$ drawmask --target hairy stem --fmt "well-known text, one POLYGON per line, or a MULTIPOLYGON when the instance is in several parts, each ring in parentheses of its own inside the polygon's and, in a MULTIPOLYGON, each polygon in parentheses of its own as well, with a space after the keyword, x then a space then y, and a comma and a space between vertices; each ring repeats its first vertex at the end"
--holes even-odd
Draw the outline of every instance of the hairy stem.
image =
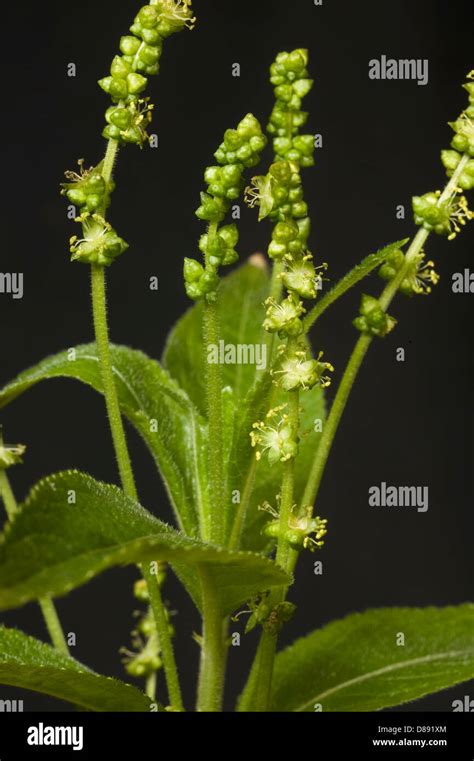
POLYGON ((246 478, 241 500, 237 510, 228 545, 229 548, 234 550, 239 548, 243 530, 255 482, 257 467, 257 459, 253 456, 246 478))
MULTIPOLYGON (((349 360, 341 380, 318 446, 303 496, 302 501, 303 506, 314 505, 331 448, 343 413, 363 360, 372 342, 372 337, 363 334, 358 340, 349 360)), ((420 228, 410 244, 406 254, 404 263, 393 280, 389 282, 379 298, 380 305, 386 311, 396 294, 410 267, 419 255, 430 233, 425 228, 420 228)), ((439 204, 450 198, 457 186, 458 179, 469 159, 465 154, 461 159, 453 175, 445 187, 438 200, 439 204)))
MULTIPOLYGON (((258 712, 268 711, 271 697, 271 690, 279 626, 278 621, 273 625, 264 627, 256 658, 255 701, 252 708, 258 712)), ((289 572, 293 570, 297 554, 291 548, 285 536, 294 503, 294 459, 292 458, 284 463, 281 492, 279 522, 280 527, 276 555, 276 563, 289 572)), ((289 420, 294 436, 298 436, 299 424, 299 391, 290 391, 288 395, 289 401, 289 420)), ((287 589, 283 587, 272 592, 267 603, 273 612, 286 598, 287 589)), ((294 340, 290 339, 289 344, 289 351, 293 348, 294 340)))
POLYGON ((221 711, 224 684, 227 649, 225 640, 226 634, 226 622, 221 613, 215 590, 214 582, 206 570, 200 567, 203 608, 203 631, 197 704, 197 710, 201 712, 217 712, 221 711))
MULTIPOLYGON (((122 486, 127 496, 137 501, 138 497, 123 424, 114 377, 110 349, 106 302, 105 277, 104 268, 97 265, 91 265, 93 318, 96 341, 100 364, 104 394, 111 433, 122 486)), ((163 656, 163 661, 170 701, 177 710, 183 710, 183 707, 172 643, 166 619, 165 611, 156 579, 144 566, 142 570, 147 584, 153 614, 163 656)))
MULTIPOLYGON (((219 317, 217 301, 210 303, 205 299, 203 310, 204 362, 209 438, 208 458, 210 499, 209 503, 212 508, 204 518, 204 524, 202 528, 203 539, 219 544, 223 544, 225 535, 225 512, 223 441, 222 433, 223 425, 222 400, 222 374, 219 362, 212 363, 208 361, 208 349, 210 345, 218 346, 220 334, 219 325, 219 317)), ((209 224, 208 239, 211 243, 217 232, 217 223, 209 224)))
POLYGON ((44 597, 39 599, 39 603, 52 643, 57 650, 67 655, 69 654, 69 651, 67 643, 53 600, 49 597, 44 597))
MULTIPOLYGON (((50 597, 43 597, 38 600, 44 619, 51 641, 57 650, 67 655, 69 654, 68 647, 54 603, 50 597)), ((9 521, 13 520, 15 515, 18 511, 18 507, 6 470, 0 469, 0 496, 4 502, 5 508, 9 521)))

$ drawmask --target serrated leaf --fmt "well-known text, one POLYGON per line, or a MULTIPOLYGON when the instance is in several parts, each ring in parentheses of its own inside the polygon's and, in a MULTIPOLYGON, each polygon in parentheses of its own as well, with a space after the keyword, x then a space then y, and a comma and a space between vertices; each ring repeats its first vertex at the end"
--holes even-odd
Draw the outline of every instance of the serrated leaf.
POLYGON ((378 266, 382 264, 389 255, 395 250, 403 247, 409 239, 402 239, 386 246, 375 253, 371 254, 366 257, 340 280, 324 295, 320 297, 315 306, 307 315, 304 320, 305 329, 308 330, 327 308, 351 288, 368 275, 378 266))
MULTIPOLYGON (((186 394, 159 364, 141 352, 126 347, 111 345, 113 368, 121 410, 139 432, 148 446, 163 477, 179 526, 190 536, 199 536, 199 518, 200 506, 208 499, 207 478, 207 428, 205 422, 186 394)), ((102 393, 103 389, 99 363, 95 343, 79 346, 49 357, 33 367, 23 372, 0 391, 0 409, 40 381, 57 377, 69 377, 82 381, 102 393)))
MULTIPOLYGON (((265 315, 263 303, 268 295, 269 278, 263 257, 256 256, 221 280, 218 299, 221 338, 224 348, 228 346, 261 346, 264 342, 262 326, 265 315)), ((206 415, 206 404, 202 323, 202 303, 197 303, 177 322, 168 337, 162 360, 163 364, 186 392, 202 414, 206 415)), ((236 405, 240 404, 255 380, 256 375, 261 374, 263 370, 257 370, 255 363, 224 363, 222 365, 222 384, 232 388, 236 405)), ((242 359, 259 358, 242 351, 242 359)))
POLYGON ((323 711, 373 711, 402 704, 452 686, 474 677, 474 605, 467 604, 456 607, 436 608, 387 608, 351 615, 341 620, 333 622, 297 642, 277 655, 273 687, 272 711, 313 711, 316 704, 321 704, 323 711), (404 637, 404 645, 397 644, 397 636, 401 633, 404 637))
MULTIPOLYGON (((182 565, 195 585, 199 587, 199 567, 204 566, 215 578, 217 598, 224 614, 234 611, 240 604, 262 590, 289 582, 288 577, 276 564, 262 556, 250 553, 228 551, 185 536, 160 521, 114 486, 102 483, 76 471, 65 471, 42 480, 34 488, 0 539, 0 610, 13 608, 43 596, 60 596, 81 585, 111 566, 155 560, 161 560, 182 565)), ((195 592, 194 599, 199 601, 199 594, 195 592)))
POLYGON ((0 626, 0 684, 13 686, 35 691, 61 699, 87 710, 104 712, 131 711, 137 712, 150 710, 151 701, 148 697, 132 686, 113 678, 98 675, 71 657, 61 654, 50 646, 35 639, 17 630, 0 626))

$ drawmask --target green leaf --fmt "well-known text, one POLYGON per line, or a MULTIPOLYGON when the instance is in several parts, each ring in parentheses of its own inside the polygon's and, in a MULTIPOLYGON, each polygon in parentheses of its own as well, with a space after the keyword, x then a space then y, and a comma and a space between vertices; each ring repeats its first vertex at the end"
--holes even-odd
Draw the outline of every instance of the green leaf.
POLYGON ((277 655, 273 688, 272 711, 313 711, 315 704, 321 704, 323 711, 373 711, 402 704, 455 685, 474 677, 474 605, 466 604, 457 607, 435 608, 392 608, 372 610, 333 622, 297 642, 277 655), (404 634, 404 645, 397 644, 398 634, 404 634))
POLYGON ((43 596, 60 596, 81 585, 111 566, 155 560, 176 562, 185 568, 194 599, 199 603, 199 567, 204 566, 215 578, 217 598, 224 614, 232 612, 241 604, 262 590, 287 583, 292 580, 273 562, 262 556, 250 553, 228 551, 185 536, 158 520, 116 487, 99 482, 77 471, 65 471, 42 480, 33 489, 18 513, 0 538, 0 610, 13 608, 43 596))
POLYGON ((72 658, 59 653, 50 646, 35 639, 17 630, 0 626, 0 684, 18 687, 46 694, 74 704, 86 710, 105 712, 128 711, 138 712, 150 710, 151 700, 134 687, 113 678, 98 675, 72 658))
MULTIPOLYGON (((180 527, 190 536, 197 536, 199 532, 199 507, 208 499, 207 476, 207 428, 205 422, 186 394, 159 364, 141 352, 122 346, 111 346, 113 368, 121 410, 137 429, 147 444, 162 475, 180 527)), ((57 377, 69 377, 82 381, 102 393, 103 389, 98 358, 95 344, 80 346, 49 357, 21 374, 0 391, 0 409, 40 381, 57 377)))
POLYGON ((361 280, 368 275, 378 266, 395 250, 401 248, 410 240, 407 238, 390 244, 365 258, 341 279, 334 287, 318 300, 315 306, 307 315, 304 320, 305 330, 308 330, 330 305, 361 280))
MULTIPOLYGON (((218 305, 219 309, 221 339, 224 347, 251 346, 253 351, 256 346, 262 346, 265 342, 262 326, 265 315, 263 303, 268 295, 269 279, 264 258, 256 254, 246 263, 221 280, 218 305)), ((202 414, 206 415, 206 402, 202 324, 203 303, 197 303, 177 322, 168 337, 162 360, 163 364, 186 392, 202 414)), ((222 378, 223 386, 230 386, 234 393, 235 404, 239 405, 262 370, 257 370, 255 363, 229 363, 222 363, 222 378)), ((252 357, 244 350, 241 354, 242 359, 254 359, 259 357, 252 357)))

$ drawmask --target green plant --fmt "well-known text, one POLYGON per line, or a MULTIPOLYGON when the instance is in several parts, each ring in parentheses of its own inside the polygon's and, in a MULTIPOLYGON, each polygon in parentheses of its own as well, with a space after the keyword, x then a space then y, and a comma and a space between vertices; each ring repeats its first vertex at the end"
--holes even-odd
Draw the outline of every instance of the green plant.
POLYGON ((201 653, 197 710, 221 711, 229 640, 229 620, 247 606, 246 633, 257 627, 262 633, 249 678, 238 703, 238 710, 375 710, 417 698, 474 677, 474 607, 374 610, 326 626, 277 654, 278 634, 296 608, 287 597, 301 552, 322 550, 328 521, 313 512, 327 459, 358 370, 374 338, 384 338, 397 324, 387 312, 397 292, 410 297, 428 293, 438 277, 423 250, 431 231, 452 239, 473 215, 462 192, 474 188, 474 72, 466 86, 470 104, 455 123, 451 149, 441 154, 449 178, 444 190, 412 199, 417 235, 391 244, 364 259, 327 293, 319 296, 326 264, 315 265, 309 248, 310 220, 301 171, 313 165, 314 136, 299 133, 307 119, 302 100, 312 88, 306 49, 279 54, 270 69, 276 99, 267 130, 273 141, 273 158, 266 172, 249 177, 268 142, 257 119, 248 113, 234 129, 228 129, 215 154, 217 164, 204 170, 205 187, 196 215, 208 225, 198 244, 204 259, 184 259, 184 281, 187 295, 197 302, 171 330, 161 364, 138 351, 109 343, 104 272, 129 246, 105 218, 114 186, 113 169, 119 147, 145 144, 153 107, 145 93, 149 76, 157 74, 164 39, 195 22, 188 0, 154 0, 140 10, 100 86, 111 98, 103 134, 108 141, 104 159, 96 166, 68 172, 61 191, 77 209, 81 235, 70 238, 71 259, 90 265, 95 342, 49 357, 20 375, 0 391, 0 406, 5 406, 41 380, 61 376, 79 379, 104 395, 122 487, 103 484, 78 471, 59 472, 38 482, 23 505, 17 506, 6 471, 20 462, 25 448, 0 442, 0 491, 8 515, 0 545, 0 610, 8 610, 38 599, 52 640, 53 648, 12 629, 0 628, 0 683, 39 690, 91 710, 184 710, 169 612, 161 593, 170 566, 202 614, 202 633, 196 637, 201 653), (144 691, 90 671, 70 656, 53 601, 112 566, 138 563, 142 576, 133 591, 144 607, 123 662, 128 675, 144 680, 144 691), (334 369, 321 353, 313 355, 307 331, 337 299, 376 269, 387 284, 378 298, 364 293, 354 326, 360 333, 327 416, 323 396, 334 369), (167 525, 140 506, 123 424, 123 415, 137 428, 157 464, 175 512, 176 529, 167 525), (241 196, 271 223, 270 272, 259 254, 220 281, 220 268, 237 262, 238 229, 225 216, 241 196), (235 364, 237 352, 259 351, 261 362, 235 364), (395 647, 395 635, 401 630, 407 632, 407 647, 395 647), (157 697, 157 675, 163 670, 167 690, 160 683, 157 697))

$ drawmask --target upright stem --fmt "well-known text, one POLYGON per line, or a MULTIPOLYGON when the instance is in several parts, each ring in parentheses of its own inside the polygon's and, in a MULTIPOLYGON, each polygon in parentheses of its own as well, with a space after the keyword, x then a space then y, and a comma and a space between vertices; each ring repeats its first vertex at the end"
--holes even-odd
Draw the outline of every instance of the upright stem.
POLYGON ((49 597, 43 597, 39 599, 39 603, 49 634, 52 642, 55 648, 66 655, 68 655, 69 651, 67 643, 53 600, 49 597))
MULTIPOLYGON (((51 641, 57 650, 67 655, 69 654, 68 647, 55 606, 51 598, 47 597, 39 598, 39 603, 51 641)), ((7 474, 4 469, 0 469, 0 496, 3 500, 9 521, 13 520, 14 516, 18 511, 18 506, 7 474)))
MULTIPOLYGON (((253 707, 256 712, 264 712, 268 710, 271 697, 271 689, 278 634, 278 621, 275 626, 264 628, 256 657, 255 702, 253 707)), ((292 550, 285 536, 294 503, 294 459, 290 458, 284 465, 281 493, 279 523, 280 528, 276 554, 276 561, 282 568, 291 573, 294 567, 297 554, 292 550)), ((299 391, 292 391, 288 393, 289 403, 289 421, 295 438, 297 437, 299 428, 299 391)), ((283 587, 273 591, 270 595, 268 602, 269 608, 273 610, 286 599, 287 588, 283 587)), ((294 340, 290 339, 288 346, 289 352, 293 348, 294 340)))
MULTIPOLYGON (((120 476, 125 493, 133 500, 137 501, 137 492, 126 439, 113 373, 112 361, 110 351, 107 317, 104 268, 96 265, 91 265, 93 317, 96 341, 100 364, 107 412, 120 476)), ((183 705, 174 653, 164 607, 156 577, 144 566, 142 570, 146 581, 157 632, 159 638, 170 701, 175 709, 182 711, 183 705)))
POLYGON ((97 265, 91 265, 91 275, 93 314, 94 327, 107 411, 119 471, 124 490, 132 499, 137 500, 137 492, 126 439, 113 373, 113 369, 110 351, 106 306, 105 275, 104 267, 97 265))
MULTIPOLYGON (((205 380, 209 438, 208 457, 210 501, 211 511, 204 519, 204 523, 202 527, 202 538, 219 545, 224 543, 226 518, 224 484, 224 460, 222 431, 223 427, 222 398, 222 375, 219 361, 210 364, 208 350, 209 345, 218 346, 220 337, 218 308, 217 301, 210 303, 205 299, 203 322, 205 380)), ((217 223, 210 223, 208 233, 208 241, 211 242, 217 233, 217 223)))
POLYGON ((225 639, 226 633, 225 620, 221 613, 215 590, 214 581, 204 568, 200 567, 203 613, 203 633, 198 691, 197 710, 203 712, 217 712, 221 710, 225 672, 227 649, 225 639))

